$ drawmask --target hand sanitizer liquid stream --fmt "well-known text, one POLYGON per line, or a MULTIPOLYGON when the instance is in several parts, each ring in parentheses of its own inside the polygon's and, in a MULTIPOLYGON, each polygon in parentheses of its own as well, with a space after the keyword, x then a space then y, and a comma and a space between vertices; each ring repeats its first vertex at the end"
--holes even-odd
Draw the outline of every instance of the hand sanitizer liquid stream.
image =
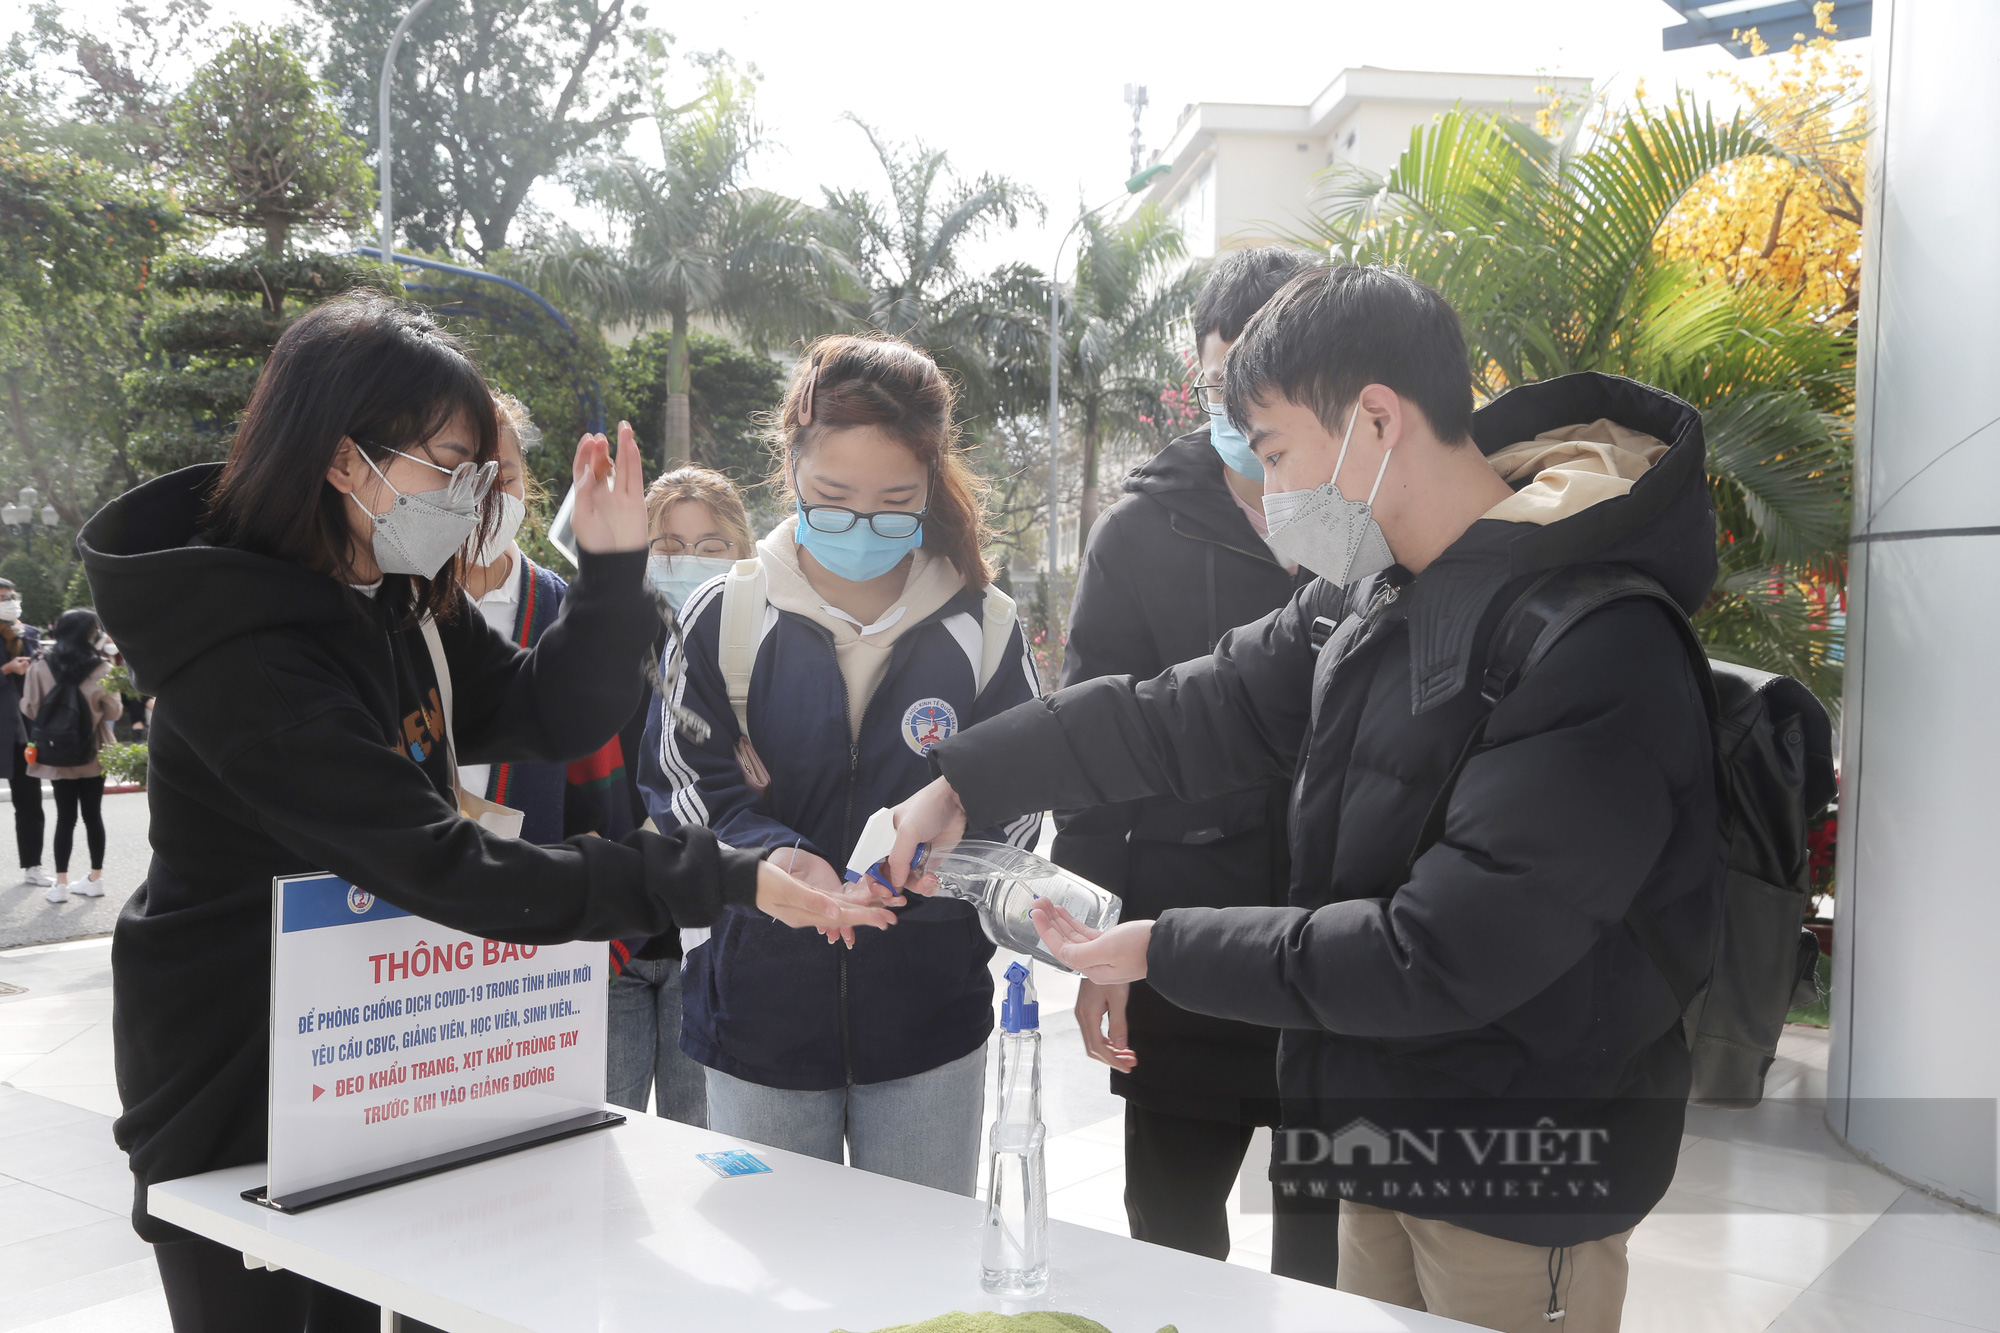
POLYGON ((1014 1299, 1042 1294, 1048 1283, 1047 1240, 1047 1204, 1044 1155, 1045 1131, 1040 1112, 1041 1070, 1038 1009, 1029 965, 1016 961, 1005 972, 1008 988, 1003 1004, 997 1106, 989 1143, 988 1204, 982 1239, 982 1288, 988 1293, 1014 1299))

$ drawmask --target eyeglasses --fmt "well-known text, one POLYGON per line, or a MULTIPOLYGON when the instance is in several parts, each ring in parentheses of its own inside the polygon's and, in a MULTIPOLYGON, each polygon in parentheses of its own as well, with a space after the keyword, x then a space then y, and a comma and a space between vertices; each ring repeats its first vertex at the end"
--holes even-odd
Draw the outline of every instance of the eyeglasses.
POLYGON ((446 475, 449 479, 444 487, 448 500, 462 500, 469 494, 474 501, 483 500, 496 480, 499 465, 496 459, 482 463, 469 461, 452 468, 446 468, 420 456, 402 450, 390 450, 397 455, 446 475))
POLYGON ((830 534, 844 533, 853 529, 859 521, 865 520, 876 535, 891 539, 907 538, 918 532, 928 513, 928 506, 915 510, 894 510, 862 512, 839 506, 806 503, 801 500, 800 505, 806 523, 817 531, 830 534))
POLYGON ((717 557, 726 556, 736 544, 726 538, 705 538, 690 545, 674 538, 666 537, 655 539, 651 545, 656 553, 671 556, 690 554, 707 557, 717 557))
POLYGON ((1198 382, 1191 387, 1198 403, 1208 414, 1214 416, 1223 414, 1225 410, 1224 385, 1218 382, 1213 384, 1198 382))

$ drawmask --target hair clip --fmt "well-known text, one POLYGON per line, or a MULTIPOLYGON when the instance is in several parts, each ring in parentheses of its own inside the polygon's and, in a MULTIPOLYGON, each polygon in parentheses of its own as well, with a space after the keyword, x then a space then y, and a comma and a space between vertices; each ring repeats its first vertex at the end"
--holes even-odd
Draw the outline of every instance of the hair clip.
POLYGON ((821 363, 816 357, 807 377, 801 398, 798 416, 798 425, 803 426, 813 424, 813 398, 821 363))

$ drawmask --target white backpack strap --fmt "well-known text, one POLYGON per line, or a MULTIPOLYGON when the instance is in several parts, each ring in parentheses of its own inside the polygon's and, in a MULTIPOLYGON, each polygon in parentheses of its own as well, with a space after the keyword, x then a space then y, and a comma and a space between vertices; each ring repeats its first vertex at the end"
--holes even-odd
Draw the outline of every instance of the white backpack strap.
POLYGON ((753 669, 768 601, 767 576, 759 558, 739 560, 724 580, 719 643, 719 663, 730 703, 742 735, 748 736, 747 706, 753 669))
POLYGON ((450 670, 443 650, 440 636, 433 619, 427 616, 421 621, 421 631, 432 661, 444 717, 447 748, 447 761, 455 778, 457 770, 455 755, 455 735, 453 727, 453 697, 450 670))
POLYGON ((1015 600, 995 585, 989 582, 984 593, 982 612, 982 657, 976 681, 976 694, 982 694, 1005 660, 1018 618, 1015 600))
POLYGON ((453 695, 450 671, 435 622, 428 616, 422 620, 420 628, 433 665, 445 726, 448 768, 461 814, 478 822, 489 831, 506 838, 520 838, 524 818, 523 811, 492 802, 479 793, 469 792, 459 783, 453 720, 453 695))

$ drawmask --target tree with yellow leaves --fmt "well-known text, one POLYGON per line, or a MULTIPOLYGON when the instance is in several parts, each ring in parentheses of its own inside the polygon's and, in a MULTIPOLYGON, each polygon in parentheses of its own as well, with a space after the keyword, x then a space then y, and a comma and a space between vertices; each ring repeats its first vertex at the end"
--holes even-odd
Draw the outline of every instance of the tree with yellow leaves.
MULTIPOLYGON (((1762 123, 1768 136, 1800 164, 1765 155, 1744 156, 1722 165, 1697 184, 1669 217, 1654 241, 1659 255, 1692 263, 1706 279, 1739 287, 1755 284, 1796 296, 1801 311, 1838 329, 1852 322, 1859 303, 1866 96, 1865 72, 1858 62, 1837 52, 1831 0, 1814 5, 1817 36, 1794 35, 1794 44, 1757 80, 1731 74, 1728 81, 1762 123)), ((1770 48, 1754 29, 1745 34, 1755 55, 1763 56, 1770 48)))

